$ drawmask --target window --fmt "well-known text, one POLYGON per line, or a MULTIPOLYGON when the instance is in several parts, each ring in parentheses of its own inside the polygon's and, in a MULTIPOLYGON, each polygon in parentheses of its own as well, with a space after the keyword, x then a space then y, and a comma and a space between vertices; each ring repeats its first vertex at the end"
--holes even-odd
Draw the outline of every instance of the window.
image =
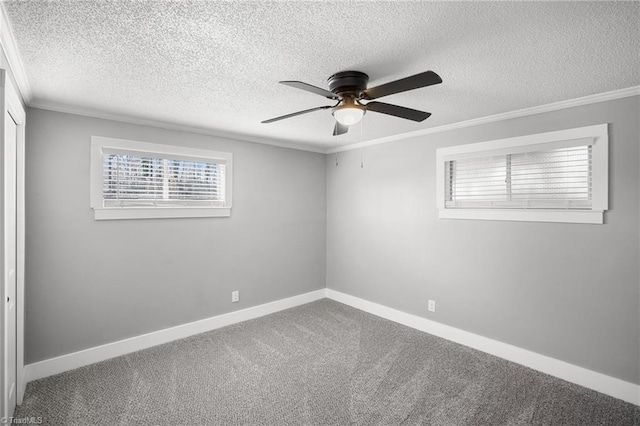
POLYGON ((187 217, 217 217, 230 215, 231 201, 232 154, 227 153, 93 136, 92 141, 91 186, 91 206, 94 210, 96 220, 113 219, 166 218, 187 217))
POLYGON ((508 139, 437 149, 438 206, 440 218, 506 220, 558 222, 603 223, 603 213, 607 208, 608 170, 608 147, 607 124, 599 125, 508 139))

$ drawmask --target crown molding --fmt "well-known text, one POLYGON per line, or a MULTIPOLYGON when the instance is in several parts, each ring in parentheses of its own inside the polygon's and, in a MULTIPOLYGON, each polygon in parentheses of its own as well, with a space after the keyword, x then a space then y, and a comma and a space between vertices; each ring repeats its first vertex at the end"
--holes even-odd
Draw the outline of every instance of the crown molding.
POLYGON ((268 138, 243 135, 206 128, 135 117, 122 114, 112 113, 59 103, 42 101, 32 101, 28 107, 39 109, 71 114, 114 121, 184 132, 216 137, 223 139, 274 146, 278 147, 324 154, 326 153, 324 148, 312 145, 307 146, 300 144, 286 142, 268 138))
POLYGON ((0 43, 7 58, 9 67, 16 81, 20 93, 25 104, 28 105, 32 99, 32 92, 29 84, 24 66, 20 56, 14 36, 3 4, 0 4, 0 43))
POLYGON ((562 101, 534 107, 517 110, 459 122, 436 127, 428 128, 353 144, 326 150, 325 153, 329 154, 372 146, 432 134, 479 125, 532 115, 560 110, 628 97, 640 95, 640 86, 633 86, 631 87, 562 101))
POLYGON ((420 130, 327 149, 317 146, 281 141, 273 139, 239 134, 200 127, 140 118, 54 102, 38 101, 32 101, 28 106, 35 108, 90 117, 116 121, 159 128, 205 135, 231 140, 268 145, 317 153, 330 154, 382 144, 484 124, 549 112, 634 96, 640 96, 640 85, 626 88, 557 102, 493 115, 420 130))

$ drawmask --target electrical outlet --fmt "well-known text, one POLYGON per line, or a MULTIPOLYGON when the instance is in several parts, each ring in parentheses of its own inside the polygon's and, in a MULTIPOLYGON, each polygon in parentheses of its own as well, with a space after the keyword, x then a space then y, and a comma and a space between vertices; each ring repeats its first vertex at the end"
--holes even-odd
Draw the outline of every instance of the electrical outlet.
POLYGON ((437 311, 436 310, 436 302, 433 300, 428 300, 428 311, 433 312, 437 311))
POLYGON ((234 303, 239 301, 239 291, 233 291, 232 294, 232 302, 234 303))

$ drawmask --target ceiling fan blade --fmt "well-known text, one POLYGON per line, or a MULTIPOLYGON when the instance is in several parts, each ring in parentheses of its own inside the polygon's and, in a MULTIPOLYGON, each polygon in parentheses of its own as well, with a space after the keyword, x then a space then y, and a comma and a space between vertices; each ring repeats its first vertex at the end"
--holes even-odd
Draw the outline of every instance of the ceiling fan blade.
POLYGON ((437 84, 442 83, 442 79, 433 71, 427 71, 422 73, 391 82, 368 89, 363 92, 364 98, 371 100, 398 93, 437 84))
POLYGON ((344 125, 336 121, 334 128, 333 135, 334 136, 336 136, 347 133, 349 128, 349 126, 344 125))
POLYGON ((281 84, 296 88, 303 90, 320 95, 329 99, 335 100, 339 99, 337 95, 329 91, 306 83, 298 81, 280 81, 281 84))
POLYGON ((332 106, 320 106, 322 107, 317 107, 305 110, 300 111, 293 113, 281 116, 266 120, 262 121, 261 123, 265 124, 270 123, 277 121, 312 112, 327 109, 332 108, 332 106))
POLYGON ((374 101, 375 102, 369 102, 366 106, 367 111, 371 111, 394 116, 418 122, 423 121, 431 115, 431 113, 421 111, 413 109, 390 104, 378 102, 374 101))

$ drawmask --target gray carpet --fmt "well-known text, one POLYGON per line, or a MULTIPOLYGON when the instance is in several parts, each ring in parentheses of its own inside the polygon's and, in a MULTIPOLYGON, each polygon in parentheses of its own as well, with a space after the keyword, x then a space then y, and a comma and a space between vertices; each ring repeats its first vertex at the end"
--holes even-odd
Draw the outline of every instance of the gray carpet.
POLYGON ((630 404, 537 372, 527 368, 374 316, 330 300, 322 300, 264 317, 134 353, 29 383, 22 406, 14 413, 17 418, 40 417, 46 425, 316 425, 636 425, 640 424, 640 409, 630 404))

